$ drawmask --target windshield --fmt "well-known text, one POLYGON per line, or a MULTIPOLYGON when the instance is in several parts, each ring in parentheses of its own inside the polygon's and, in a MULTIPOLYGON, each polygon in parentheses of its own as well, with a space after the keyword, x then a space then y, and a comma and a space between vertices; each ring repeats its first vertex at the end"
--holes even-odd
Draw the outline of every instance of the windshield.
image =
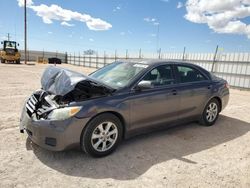
POLYGON ((16 47, 16 42, 9 41, 5 41, 5 48, 15 49, 16 47))
POLYGON ((90 75, 90 77, 97 79, 107 85, 115 89, 118 89, 123 87, 127 85, 137 74, 143 70, 148 67, 148 65, 137 63, 130 63, 120 62, 116 62, 102 68, 98 70, 90 75))

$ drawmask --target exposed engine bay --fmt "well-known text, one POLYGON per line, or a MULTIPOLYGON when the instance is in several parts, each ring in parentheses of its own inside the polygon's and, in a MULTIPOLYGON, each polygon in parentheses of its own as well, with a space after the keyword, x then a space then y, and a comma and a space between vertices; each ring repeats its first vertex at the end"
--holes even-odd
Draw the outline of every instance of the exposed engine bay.
POLYGON ((89 77, 76 72, 61 68, 50 66, 44 72, 41 81, 42 88, 31 95, 26 104, 26 108, 28 115, 34 119, 47 119, 50 112, 56 109, 63 108, 69 105, 73 102, 77 102, 95 98, 100 97, 106 96, 112 94, 114 91, 114 89, 108 87, 96 81, 89 77))

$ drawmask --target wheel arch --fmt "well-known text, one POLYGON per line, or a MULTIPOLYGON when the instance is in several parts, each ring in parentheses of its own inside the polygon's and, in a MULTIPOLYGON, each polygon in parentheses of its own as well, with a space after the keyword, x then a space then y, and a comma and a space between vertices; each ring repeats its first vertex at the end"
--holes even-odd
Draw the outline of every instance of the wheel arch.
POLYGON ((209 101, 213 99, 216 99, 219 103, 219 112, 221 112, 222 106, 222 101, 220 97, 216 96, 212 97, 209 101))

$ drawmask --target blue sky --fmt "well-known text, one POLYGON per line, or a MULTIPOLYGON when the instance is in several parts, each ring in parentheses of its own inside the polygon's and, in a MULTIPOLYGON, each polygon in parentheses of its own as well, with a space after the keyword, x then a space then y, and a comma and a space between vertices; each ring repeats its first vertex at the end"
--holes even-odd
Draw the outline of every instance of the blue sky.
MULTIPOLYGON (((141 48, 145 52, 156 52, 157 46, 165 52, 181 52, 185 45, 188 52, 213 52, 217 44, 221 47, 223 47, 225 52, 246 52, 250 50, 250 39, 248 39, 248 30, 244 28, 242 23, 236 30, 232 25, 231 21, 218 27, 218 23, 213 23, 209 17, 207 20, 197 20, 192 7, 185 7, 187 1, 161 0, 74 0, 67 1, 53 0, 47 1, 33 0, 33 6, 39 8, 28 8, 28 49, 37 50, 57 51, 64 52, 81 52, 87 49, 91 49, 108 52, 117 49, 118 53, 123 52, 127 49, 130 51, 137 51, 141 48), (54 19, 53 15, 50 23, 45 23, 42 16, 36 15, 39 10, 43 12, 44 8, 38 7, 43 4, 49 7, 53 4, 57 5, 65 10, 75 11, 81 14, 89 14, 93 19, 100 18, 102 22, 100 27, 92 28, 83 21, 72 19, 66 21, 59 18, 54 19), (157 44, 157 32, 159 26, 159 44, 157 44), (188 18, 183 17, 188 14, 188 18), (176 7, 179 3, 179 8, 176 7)), ((23 49, 23 7, 20 7, 17 0, 0 0, 0 5, 1 9, 0 14, 0 37, 2 41, 9 32, 11 35, 11 39, 16 40, 20 43, 20 48, 23 49)), ((246 28, 250 22, 248 17, 241 18, 240 21, 246 25, 246 28)), ((221 6, 223 5, 212 4, 212 8, 221 6)), ((229 10, 224 7, 221 11, 229 10)), ((200 8, 205 11, 201 3, 200 8)), ((230 19, 235 21, 235 18, 230 19)), ((239 25, 239 22, 235 23, 239 25)))

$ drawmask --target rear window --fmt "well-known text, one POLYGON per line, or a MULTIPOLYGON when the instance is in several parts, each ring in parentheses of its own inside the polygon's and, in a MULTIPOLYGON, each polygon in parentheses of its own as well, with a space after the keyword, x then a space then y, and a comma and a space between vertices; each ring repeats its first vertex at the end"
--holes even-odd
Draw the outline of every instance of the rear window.
POLYGON ((205 80, 207 80, 207 79, 199 70, 186 66, 177 66, 178 73, 180 78, 180 82, 182 83, 197 82, 205 80))

